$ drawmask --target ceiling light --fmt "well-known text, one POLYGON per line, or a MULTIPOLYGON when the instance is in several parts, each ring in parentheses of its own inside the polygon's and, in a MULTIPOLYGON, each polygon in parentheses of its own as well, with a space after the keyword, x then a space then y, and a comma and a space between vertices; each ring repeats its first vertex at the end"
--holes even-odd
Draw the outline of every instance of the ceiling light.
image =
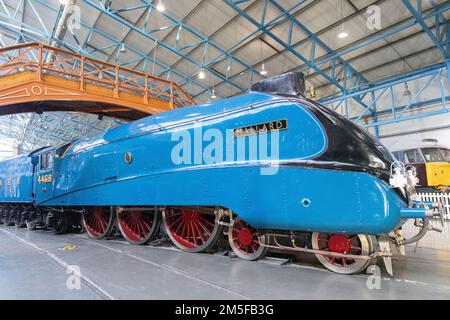
POLYGON ((342 28, 340 33, 338 35, 339 38, 342 39, 346 38, 348 37, 348 33, 345 30, 344 24, 342 24, 342 28))
POLYGON ((126 53, 127 51, 125 44, 126 43, 121 43, 120 50, 121 53, 126 53))
POLYGON ((260 74, 263 75, 263 76, 268 74, 268 72, 269 71, 265 70, 265 65, 263 62, 262 66, 262 70, 261 68, 260 74))
POLYGON ((338 36, 340 39, 344 39, 344 38, 348 37, 348 33, 344 31, 341 31, 338 36))
POLYGON ((212 99, 216 99, 217 97, 215 93, 215 89, 213 89, 212 92, 211 97, 212 99))
POLYGON ((406 97, 412 96, 411 95, 411 90, 410 92, 408 84, 406 81, 405 86, 405 87, 403 95, 406 97))
POLYGON ((198 78, 199 76, 199 79, 205 79, 206 77, 206 75, 203 69, 199 72, 198 78))
POLYGON ((165 11, 165 7, 161 0, 159 0, 156 6, 156 9, 161 12, 164 12, 165 11))

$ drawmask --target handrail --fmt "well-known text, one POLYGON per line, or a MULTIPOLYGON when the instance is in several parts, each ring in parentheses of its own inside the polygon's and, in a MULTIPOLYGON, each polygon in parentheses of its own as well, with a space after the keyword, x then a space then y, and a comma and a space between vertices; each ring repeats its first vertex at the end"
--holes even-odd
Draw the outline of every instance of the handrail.
POLYGON ((154 99, 162 100, 168 102, 171 108, 184 107, 195 104, 193 98, 185 92, 182 88, 172 81, 160 78, 82 55, 39 43, 31 42, 0 48, 0 77, 26 71, 36 71, 36 79, 41 82, 47 73, 79 81, 79 90, 85 91, 87 82, 112 89, 114 97, 118 97, 123 93, 127 93, 142 96, 142 103, 150 105, 154 99), (21 52, 14 52, 18 50, 24 50, 21 52))

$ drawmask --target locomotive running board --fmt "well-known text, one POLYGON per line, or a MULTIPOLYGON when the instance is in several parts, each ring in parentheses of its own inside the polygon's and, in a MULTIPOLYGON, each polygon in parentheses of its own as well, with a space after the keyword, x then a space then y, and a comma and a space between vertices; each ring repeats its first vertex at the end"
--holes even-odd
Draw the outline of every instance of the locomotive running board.
MULTIPOLYGON (((273 234, 264 234, 268 237, 269 241, 272 235, 275 245, 262 244, 263 241, 260 240, 261 246, 274 249, 279 249, 288 251, 309 253, 314 254, 318 254, 326 256, 331 256, 339 258, 357 259, 361 259, 366 260, 373 259, 378 257, 389 258, 392 256, 391 252, 386 250, 382 251, 375 252, 369 255, 358 255, 344 254, 327 251, 314 249, 305 248, 296 246, 294 242, 292 242, 292 247, 285 246, 278 243, 276 239, 277 235, 273 234)), ((392 271, 392 265, 391 267, 391 273, 392 271)))

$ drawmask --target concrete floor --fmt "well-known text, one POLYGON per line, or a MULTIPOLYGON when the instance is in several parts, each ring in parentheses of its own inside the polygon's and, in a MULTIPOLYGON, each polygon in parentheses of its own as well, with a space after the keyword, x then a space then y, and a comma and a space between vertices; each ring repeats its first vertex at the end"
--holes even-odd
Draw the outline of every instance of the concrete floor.
POLYGON ((348 276, 338 275, 321 268, 312 256, 302 256, 301 262, 282 265, 285 260, 277 258, 267 258, 257 262, 248 262, 236 258, 232 259, 224 255, 196 254, 185 253, 171 247, 132 246, 121 240, 109 240, 93 241, 83 234, 55 235, 51 232, 37 231, 0 226, 0 299, 450 299, 450 252, 418 248, 415 254, 412 247, 408 247, 408 257, 395 257, 394 264, 395 277, 390 277, 383 270, 379 289, 367 289, 368 274, 348 276), (69 274, 65 271, 72 265, 79 266, 81 273, 81 288, 70 290, 66 284, 69 274), (77 246, 72 250, 62 250, 67 245, 77 246))

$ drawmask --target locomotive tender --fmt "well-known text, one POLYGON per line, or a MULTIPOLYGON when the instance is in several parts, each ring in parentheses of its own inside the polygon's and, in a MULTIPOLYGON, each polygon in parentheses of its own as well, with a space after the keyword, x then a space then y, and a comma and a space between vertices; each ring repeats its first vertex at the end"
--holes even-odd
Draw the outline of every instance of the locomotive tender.
POLYGON ((111 129, 98 136, 57 147, 46 147, 28 154, 0 161, 0 217, 3 224, 33 229, 51 225, 59 234, 82 223, 91 238, 102 239, 117 226, 125 239, 134 244, 144 244, 156 237, 162 228, 177 247, 188 252, 215 251, 225 236, 235 255, 248 260, 260 259, 271 248, 314 254, 325 267, 335 272, 348 274, 360 272, 382 256, 390 273, 390 245, 400 246, 419 240, 430 228, 427 220, 436 214, 431 203, 421 203, 415 199, 413 173, 394 161, 385 148, 377 144, 369 134, 336 113, 304 97, 304 79, 301 73, 290 73, 261 81, 254 85, 248 94, 212 103, 179 109, 155 115, 111 129), (403 239, 401 226, 407 218, 414 218, 420 231, 413 239, 403 239))

